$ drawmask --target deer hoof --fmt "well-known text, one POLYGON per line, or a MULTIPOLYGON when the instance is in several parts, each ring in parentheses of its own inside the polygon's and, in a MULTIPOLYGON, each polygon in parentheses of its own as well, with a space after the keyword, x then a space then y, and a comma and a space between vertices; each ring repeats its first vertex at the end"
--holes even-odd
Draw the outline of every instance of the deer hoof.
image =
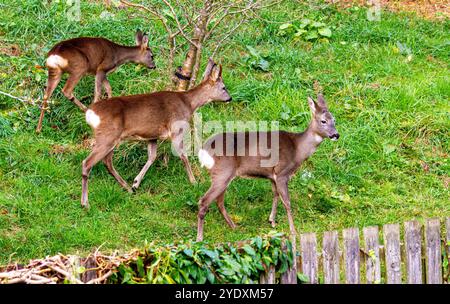
POLYGON ((269 220, 269 222, 274 229, 276 227, 276 223, 275 220, 269 220))

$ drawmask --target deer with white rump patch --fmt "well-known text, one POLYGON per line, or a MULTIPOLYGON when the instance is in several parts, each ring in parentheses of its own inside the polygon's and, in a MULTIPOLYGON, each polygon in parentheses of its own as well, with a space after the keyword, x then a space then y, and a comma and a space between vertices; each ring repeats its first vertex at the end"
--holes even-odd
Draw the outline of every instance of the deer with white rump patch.
POLYGON ((307 129, 300 133, 295 133, 283 131, 262 132, 221 133, 214 136, 208 140, 198 154, 201 164, 207 168, 211 178, 211 186, 199 203, 197 241, 202 241, 204 220, 208 208, 213 201, 217 201, 218 208, 228 225, 234 229, 236 226, 228 214, 224 206, 224 200, 225 192, 231 181, 237 176, 252 178, 258 177, 269 179, 272 184, 273 198, 272 211, 268 220, 274 227, 279 196, 287 213, 294 249, 295 247, 295 229, 291 211, 291 207, 288 189, 288 183, 290 179, 305 160, 313 154, 324 139, 338 140, 339 135, 335 128, 335 121, 327 106, 323 96, 319 95, 316 101, 309 97, 308 101, 312 114, 312 119, 307 129), (262 154, 262 139, 271 153, 277 154, 275 161, 269 162, 273 155, 262 154))
POLYGON ((95 142, 91 154, 82 162, 82 192, 81 203, 83 207, 88 207, 88 176, 93 166, 100 161, 103 160, 110 174, 114 176, 121 186, 130 192, 138 188, 144 176, 155 159, 158 139, 171 139, 173 147, 183 162, 191 183, 196 182, 187 157, 183 147, 183 137, 192 116, 198 108, 212 101, 231 101, 231 97, 226 89, 222 79, 222 67, 217 66, 211 59, 206 69, 203 81, 197 86, 188 91, 177 92, 165 91, 150 94, 116 97, 94 103, 86 113, 86 120, 94 132, 95 142), (116 146, 125 139, 148 141, 148 160, 135 179, 131 188, 115 170, 112 163, 113 151, 116 146))
POLYGON ((148 37, 139 30, 135 33, 136 46, 125 46, 117 44, 104 38, 81 37, 63 41, 57 44, 49 51, 46 63, 48 70, 48 77, 46 90, 44 94, 39 121, 36 131, 38 133, 41 131, 43 118, 48 105, 48 101, 60 81, 63 74, 68 72, 69 76, 62 91, 65 96, 79 107, 84 113, 87 109, 73 94, 73 90, 82 77, 87 74, 95 75, 95 86, 94 103, 100 99, 103 87, 107 94, 108 98, 112 98, 112 89, 106 75, 112 72, 124 63, 131 62, 142 64, 151 69, 155 68, 152 52, 148 46, 148 37))

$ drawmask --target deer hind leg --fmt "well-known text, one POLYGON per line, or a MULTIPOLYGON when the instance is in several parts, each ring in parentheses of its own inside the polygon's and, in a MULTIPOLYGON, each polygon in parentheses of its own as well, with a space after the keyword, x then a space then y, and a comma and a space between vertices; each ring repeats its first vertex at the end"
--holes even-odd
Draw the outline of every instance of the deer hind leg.
POLYGON ((108 154, 107 154, 103 161, 106 166, 108 171, 118 182, 124 189, 131 193, 133 192, 129 185, 127 183, 118 173, 115 169, 112 162, 113 156, 113 151, 112 151, 108 154))
POLYGON ((44 94, 43 101, 41 105, 41 111, 36 132, 38 133, 41 131, 43 118, 48 105, 48 100, 51 96, 61 79, 62 73, 63 72, 59 69, 48 68, 48 77, 46 90, 44 94))
POLYGON ((228 214, 225 208, 224 203, 224 199, 226 190, 224 190, 217 198, 217 203, 219 210, 223 216, 225 220, 230 227, 230 228, 235 229, 236 227, 235 223, 232 220, 228 214))
POLYGON ((105 75, 103 82, 102 83, 103 87, 105 90, 107 94, 108 98, 112 98, 112 89, 110 84, 108 80, 105 75))
POLYGON ((82 188, 81 205, 86 208, 89 208, 88 197, 88 178, 91 171, 92 167, 107 156, 115 147, 115 143, 113 142, 101 143, 100 145, 98 142, 94 146, 92 151, 88 157, 82 162, 82 188))
POLYGON ((140 172, 136 177, 132 186, 133 191, 134 190, 138 188, 143 178, 150 167, 155 160, 156 158, 157 146, 157 142, 155 141, 150 141, 148 144, 148 159, 146 163, 140 172))
POLYGON ((273 198, 272 209, 269 218, 269 222, 271 225, 271 226, 275 228, 276 224, 276 220, 275 222, 277 212, 278 200, 279 196, 276 185, 275 181, 272 181, 271 179, 272 184, 273 198))
POLYGON ((209 189, 206 193, 200 200, 199 205, 198 220, 197 241, 203 241, 203 233, 204 219, 210 205, 213 201, 220 198, 221 194, 223 194, 231 181, 234 175, 232 171, 227 172, 222 172, 223 175, 213 178, 212 183, 209 189))
POLYGON ((69 78, 68 78, 64 87, 62 91, 65 96, 76 105, 84 112, 86 112, 87 108, 87 107, 82 104, 73 94, 73 91, 75 87, 83 75, 74 73, 70 74, 69 78))

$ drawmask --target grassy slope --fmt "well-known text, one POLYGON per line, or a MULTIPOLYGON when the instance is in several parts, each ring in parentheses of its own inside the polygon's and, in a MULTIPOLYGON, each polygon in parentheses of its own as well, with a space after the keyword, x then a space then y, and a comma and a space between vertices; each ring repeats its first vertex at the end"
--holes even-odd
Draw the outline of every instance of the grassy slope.
MULTIPOLYGON (((223 51, 224 79, 235 100, 232 104, 211 104, 200 110, 205 120, 279 120, 282 128, 301 131, 307 124, 309 117, 306 99, 316 81, 322 86, 342 137, 337 143, 326 141, 304 167, 312 176, 299 172, 289 185, 297 228, 301 231, 321 231, 354 226, 360 227, 450 214, 449 193, 443 182, 449 178, 449 57, 449 24, 420 20, 413 16, 383 13, 381 22, 367 22, 364 10, 337 11, 332 7, 305 7, 289 3, 282 7, 264 13, 264 18, 281 21, 307 16, 335 26, 330 43, 294 43, 291 39, 276 36, 278 24, 264 25, 256 19, 241 29, 223 51), (271 57, 271 73, 255 72, 244 62, 245 45, 251 45, 271 57), (394 50, 397 41, 405 43, 414 54, 411 62, 394 50), (294 113, 306 113, 295 120, 281 120, 283 102, 294 113)), ((194 170, 200 183, 192 187, 188 182, 181 161, 172 155, 168 144, 163 144, 157 160, 147 174, 137 194, 131 195, 123 191, 101 164, 92 170, 90 188, 91 209, 86 213, 79 205, 81 186, 81 162, 90 152, 80 143, 91 134, 79 110, 66 100, 57 89, 52 110, 46 117, 43 133, 37 137, 33 132, 38 116, 38 109, 0 95, 1 124, 0 145, 0 264, 6 263, 11 254, 18 261, 60 252, 67 253, 86 252, 104 243, 102 250, 125 249, 142 244, 145 239, 167 242, 195 238, 197 201, 209 186, 208 177, 193 157, 194 170), (169 160, 165 166, 162 155, 167 155, 169 160)), ((98 4, 82 4, 82 22, 67 22, 63 4, 56 4, 47 9, 37 1, 10 1, 0 5, 0 40, 2 45, 17 44, 22 52, 19 57, 0 56, 0 90, 20 96, 40 97, 46 80, 45 72, 33 67, 42 63, 49 48, 60 39, 81 35, 104 36, 131 45, 134 29, 146 26, 141 18, 128 19, 124 11, 111 10, 116 16, 111 20, 97 18, 104 9, 98 4)), ((271 187, 266 180, 241 180, 233 181, 226 196, 226 207, 239 226, 234 232, 228 228, 214 205, 208 213, 205 234, 207 241, 225 241, 241 239, 271 230, 267 220, 271 205, 271 187)), ((109 77, 115 95, 141 93, 164 88, 167 83, 164 54, 161 47, 155 47, 158 69, 150 72, 131 64, 122 67, 109 77)), ((143 144, 122 145, 115 156, 115 167, 130 183, 147 159, 143 144)), ((76 87, 77 96, 92 96, 93 79, 89 76, 76 87)), ((151 45, 165 45, 162 29, 152 24, 151 45)), ((278 230, 288 231, 285 214, 280 206, 278 230)))

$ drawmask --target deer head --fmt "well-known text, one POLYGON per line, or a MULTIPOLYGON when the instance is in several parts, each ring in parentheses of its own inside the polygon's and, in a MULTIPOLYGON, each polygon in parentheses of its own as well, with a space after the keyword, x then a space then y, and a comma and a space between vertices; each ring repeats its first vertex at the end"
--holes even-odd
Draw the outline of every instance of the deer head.
POLYGON ((149 39, 147 34, 143 34, 140 30, 137 30, 135 37, 136 44, 139 48, 139 52, 137 56, 134 60, 134 62, 145 65, 146 66, 151 69, 155 69, 157 67, 156 66, 153 60, 153 54, 151 50, 148 46, 149 39))
POLYGON ((210 59, 206 68, 204 77, 203 79, 204 89, 207 93, 206 99, 210 101, 220 101, 229 102, 233 99, 229 94, 226 88, 222 78, 222 65, 218 66, 210 59))
POLYGON ((329 111, 326 103, 324 99, 322 94, 319 94, 317 98, 317 102, 310 97, 308 97, 308 103, 312 113, 312 120, 311 125, 315 133, 323 138, 329 138, 334 141, 339 138, 339 134, 335 127, 335 121, 332 115, 329 111))

